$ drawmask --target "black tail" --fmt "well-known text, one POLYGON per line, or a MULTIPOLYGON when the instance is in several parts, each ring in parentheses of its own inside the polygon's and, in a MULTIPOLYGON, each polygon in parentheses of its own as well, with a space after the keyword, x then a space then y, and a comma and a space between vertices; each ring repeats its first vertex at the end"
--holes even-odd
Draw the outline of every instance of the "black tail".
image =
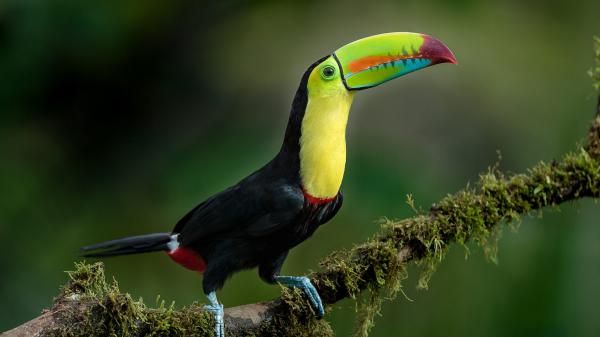
POLYGON ((109 241, 88 246, 81 248, 81 256, 86 257, 102 257, 122 255, 143 253, 156 251, 167 250, 168 248, 167 244, 171 241, 171 234, 167 233, 154 233, 150 234, 130 237, 109 241))

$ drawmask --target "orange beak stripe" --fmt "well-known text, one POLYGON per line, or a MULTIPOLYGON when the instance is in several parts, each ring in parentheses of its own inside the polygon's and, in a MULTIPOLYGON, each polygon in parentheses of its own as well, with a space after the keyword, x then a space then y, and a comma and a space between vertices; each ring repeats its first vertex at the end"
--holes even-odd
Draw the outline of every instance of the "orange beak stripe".
POLYGON ((424 55, 418 54, 414 55, 408 55, 386 56, 367 56, 353 61, 348 64, 348 68, 352 73, 356 73, 370 68, 376 66, 383 64, 402 60, 411 59, 424 58, 424 55))

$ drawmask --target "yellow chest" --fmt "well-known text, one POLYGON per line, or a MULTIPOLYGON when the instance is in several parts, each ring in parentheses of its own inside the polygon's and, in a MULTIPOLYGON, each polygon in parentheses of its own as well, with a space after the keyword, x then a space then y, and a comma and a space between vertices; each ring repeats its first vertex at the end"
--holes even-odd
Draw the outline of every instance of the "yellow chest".
POLYGON ((300 172, 303 188, 312 196, 319 198, 331 198, 337 195, 341 186, 344 174, 346 158, 346 149, 345 134, 349 111, 352 101, 352 93, 342 96, 309 98, 301 127, 300 150, 300 172))

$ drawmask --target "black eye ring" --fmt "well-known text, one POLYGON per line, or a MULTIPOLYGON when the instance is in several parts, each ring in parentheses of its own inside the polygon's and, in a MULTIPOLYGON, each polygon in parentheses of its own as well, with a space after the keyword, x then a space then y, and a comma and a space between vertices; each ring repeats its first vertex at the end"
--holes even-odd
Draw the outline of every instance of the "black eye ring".
POLYGON ((334 76, 336 72, 336 70, 333 66, 329 65, 325 65, 321 70, 321 75, 323 79, 327 80, 331 80, 334 76))

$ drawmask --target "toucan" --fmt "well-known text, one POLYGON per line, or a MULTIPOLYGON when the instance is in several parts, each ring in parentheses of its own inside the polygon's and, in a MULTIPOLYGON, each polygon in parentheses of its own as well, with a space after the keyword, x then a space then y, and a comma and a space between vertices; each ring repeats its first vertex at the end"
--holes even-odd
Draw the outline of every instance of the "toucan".
POLYGON ((232 186, 208 198, 190 211, 178 221, 171 232, 135 236, 82 247, 82 255, 86 257, 102 257, 160 251, 164 251, 172 260, 186 268, 203 274, 203 290, 209 301, 205 308, 215 315, 217 337, 224 337, 223 305, 218 302, 216 292, 232 274, 241 270, 258 267, 259 278, 269 283, 302 288, 319 319, 324 315, 323 305, 317 290, 306 276, 281 276, 280 271, 289 251, 312 235, 318 227, 334 217, 342 205, 343 197, 340 191, 345 168, 346 154, 345 132, 350 109, 355 92, 376 86, 411 72, 441 63, 456 63, 456 59, 448 47, 435 38, 424 34, 403 32, 394 32, 371 36, 350 43, 311 64, 303 75, 292 103, 289 119, 280 151, 264 166, 232 186))

